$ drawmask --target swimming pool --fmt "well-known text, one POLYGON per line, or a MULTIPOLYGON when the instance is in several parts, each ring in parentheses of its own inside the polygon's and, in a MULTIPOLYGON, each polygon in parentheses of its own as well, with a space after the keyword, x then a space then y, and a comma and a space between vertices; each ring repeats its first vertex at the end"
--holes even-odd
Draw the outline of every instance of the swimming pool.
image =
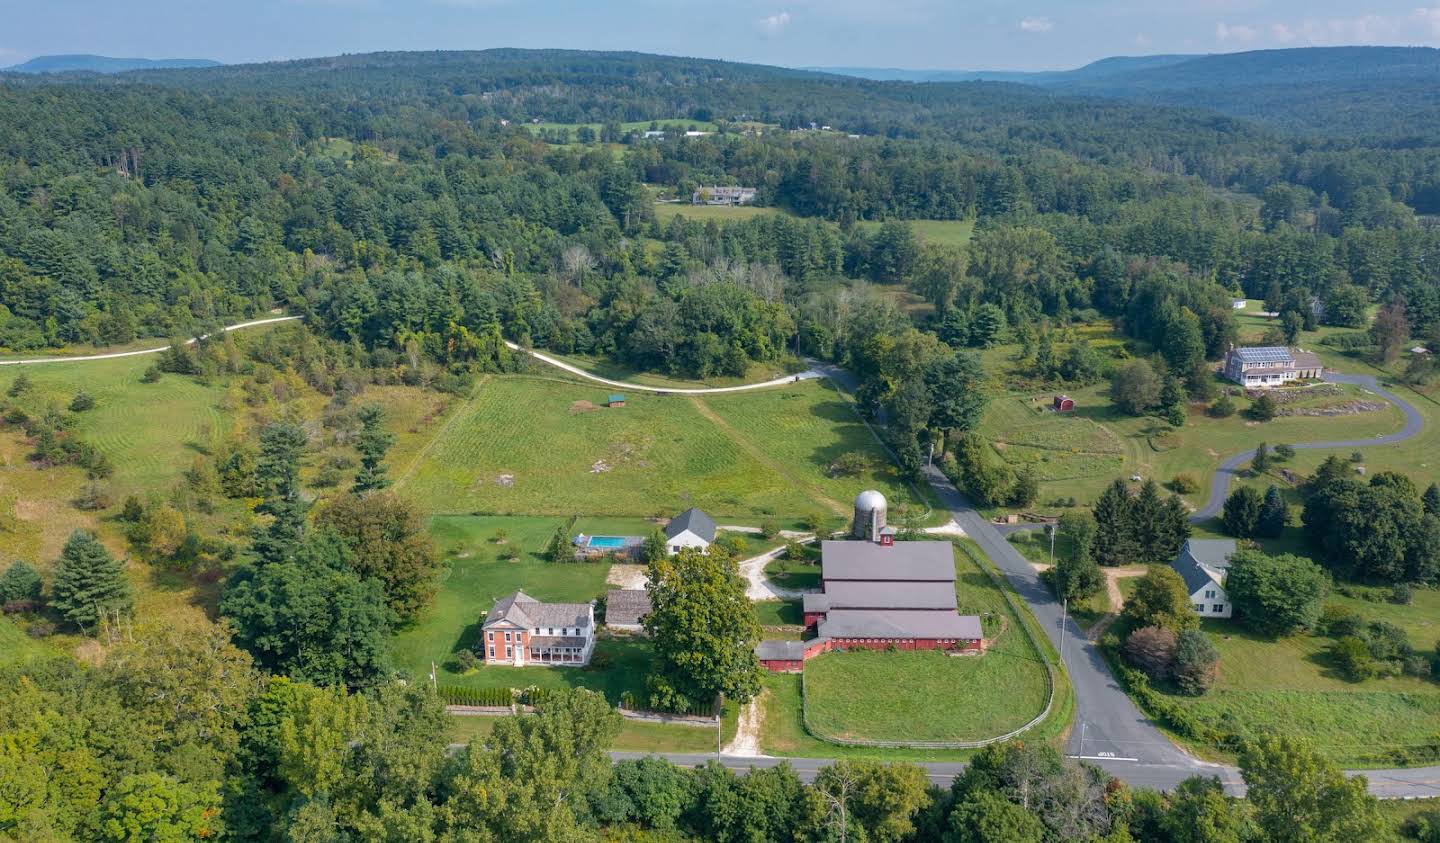
POLYGON ((626 544, 626 539, 623 537, 611 536, 591 536, 587 543, 589 547, 608 549, 616 549, 623 548, 626 544))

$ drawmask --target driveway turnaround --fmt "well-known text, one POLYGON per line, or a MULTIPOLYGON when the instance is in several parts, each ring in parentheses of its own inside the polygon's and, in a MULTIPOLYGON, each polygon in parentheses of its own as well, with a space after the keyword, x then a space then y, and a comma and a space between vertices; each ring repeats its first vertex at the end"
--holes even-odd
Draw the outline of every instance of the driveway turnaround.
MULTIPOLYGON (((1415 407, 1380 385, 1375 376, 1328 373, 1323 378, 1328 382, 1360 386, 1388 400, 1401 410, 1405 418, 1405 426, 1396 433, 1366 439, 1292 443, 1291 447, 1301 450, 1356 448, 1402 442, 1420 434, 1424 425, 1424 419, 1415 407)), ((1254 458, 1254 449, 1228 458, 1220 465, 1212 479, 1209 499, 1206 505, 1191 516, 1191 522, 1201 522, 1217 516, 1223 507, 1231 482, 1242 466, 1254 458)))

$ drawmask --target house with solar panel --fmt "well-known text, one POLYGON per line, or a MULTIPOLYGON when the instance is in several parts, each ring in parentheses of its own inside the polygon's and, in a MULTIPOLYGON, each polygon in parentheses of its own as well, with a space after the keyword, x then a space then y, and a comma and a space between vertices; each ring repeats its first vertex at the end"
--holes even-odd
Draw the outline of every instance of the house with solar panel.
POLYGON ((1320 378, 1324 368, 1318 356, 1313 353, 1281 346, 1232 348, 1227 353, 1223 371, 1226 378, 1249 389, 1267 389, 1301 380, 1320 378))

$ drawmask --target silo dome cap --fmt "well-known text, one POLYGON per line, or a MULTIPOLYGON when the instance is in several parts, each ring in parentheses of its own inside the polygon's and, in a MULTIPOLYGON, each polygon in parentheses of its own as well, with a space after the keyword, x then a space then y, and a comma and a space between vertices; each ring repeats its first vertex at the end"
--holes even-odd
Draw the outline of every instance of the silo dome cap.
POLYGON ((886 506, 886 499, 879 491, 873 490, 867 490, 860 493, 857 497, 855 503, 855 509, 865 511, 879 509, 884 509, 886 506))

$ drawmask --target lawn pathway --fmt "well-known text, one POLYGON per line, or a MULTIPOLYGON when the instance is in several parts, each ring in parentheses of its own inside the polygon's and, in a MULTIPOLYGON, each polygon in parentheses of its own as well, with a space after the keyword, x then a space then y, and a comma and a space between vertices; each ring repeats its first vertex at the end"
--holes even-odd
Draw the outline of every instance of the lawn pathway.
POLYGON ((799 373, 756 383, 728 387, 680 388, 646 385, 603 378, 574 365, 506 340, 505 344, 510 350, 523 352, 540 361, 591 381, 619 388, 663 394, 679 394, 692 395, 742 392, 790 384, 803 380, 825 378, 826 374, 813 368, 799 373))

